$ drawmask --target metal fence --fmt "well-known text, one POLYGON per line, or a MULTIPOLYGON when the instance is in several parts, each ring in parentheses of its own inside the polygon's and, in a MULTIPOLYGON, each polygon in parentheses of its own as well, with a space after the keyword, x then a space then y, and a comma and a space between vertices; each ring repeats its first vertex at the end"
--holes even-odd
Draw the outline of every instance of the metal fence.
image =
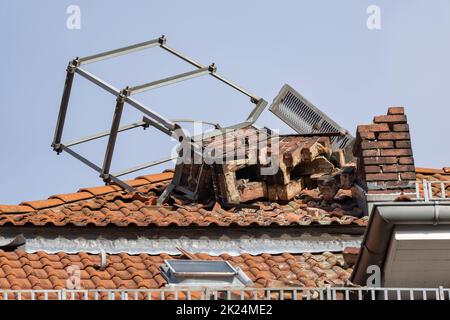
POLYGON ((424 179, 421 181, 416 181, 416 200, 426 201, 424 202, 432 201, 445 200, 450 201, 450 181, 442 181, 438 180, 434 181, 431 181, 424 179))
POLYGON ((177 288, 149 289, 115 289, 41 290, 0 290, 0 300, 450 300, 450 289, 442 287, 434 288, 384 288, 348 287, 306 288, 302 287, 270 288, 225 288, 221 289, 203 288, 177 288))

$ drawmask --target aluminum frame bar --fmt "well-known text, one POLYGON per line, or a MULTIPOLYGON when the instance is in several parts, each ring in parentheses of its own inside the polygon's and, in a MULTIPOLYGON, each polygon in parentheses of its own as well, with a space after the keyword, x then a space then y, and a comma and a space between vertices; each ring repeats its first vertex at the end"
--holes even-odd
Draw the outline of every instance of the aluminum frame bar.
POLYGON ((176 129, 177 128, 176 124, 155 112, 149 109, 144 105, 136 100, 130 97, 126 97, 125 102, 142 112, 151 118, 156 122, 156 125, 153 121, 152 125, 153 125, 165 133, 169 135, 172 135, 172 131, 176 129))
POLYGON ((55 129, 54 138, 52 145, 57 150, 59 149, 62 137, 63 130, 69 102, 74 76, 74 71, 72 68, 71 64, 68 65, 65 83, 63 91, 63 95, 61 100, 59 114, 58 113, 57 125, 55 129))
POLYGON ((140 43, 120 48, 100 53, 81 58, 78 59, 80 65, 84 65, 95 62, 108 59, 119 56, 138 51, 153 47, 160 45, 160 38, 155 39, 140 43))
POLYGON ((168 157, 154 161, 145 163, 134 167, 117 172, 111 175, 118 177, 125 175, 151 167, 157 165, 177 159, 177 157, 168 157))
POLYGON ((100 78, 81 68, 77 67, 75 70, 75 72, 82 76, 86 79, 92 82, 98 86, 109 92, 115 96, 117 97, 121 94, 119 90, 100 78))
POLYGON ((131 95, 140 93, 168 85, 187 80, 204 75, 211 72, 209 66, 204 68, 200 68, 196 70, 191 71, 180 74, 151 82, 137 86, 131 87, 129 90, 131 95))
MULTIPOLYGON (((224 77, 214 72, 215 73, 211 73, 212 76, 235 89, 240 92, 246 95, 252 99, 252 102, 257 103, 261 98, 251 93, 245 89, 224 78, 224 77)), ((180 52, 163 44, 161 44, 161 48, 162 48, 183 60, 197 67, 198 68, 206 68, 203 65, 186 56, 180 52)))
MULTIPOLYGON (((70 147, 86 142, 92 141, 110 135, 110 131, 104 131, 99 133, 88 136, 85 137, 65 144, 66 147, 70 147)), ((118 129, 118 132, 121 132, 136 128, 141 126, 145 128, 146 128, 151 124, 147 121, 140 121, 142 122, 138 122, 123 126, 118 129)))
MULTIPOLYGON (((63 144, 61 144, 61 146, 62 150, 66 152, 72 156, 88 166, 99 173, 102 174, 102 168, 101 168, 81 155, 63 144)), ((125 183, 121 180, 114 176, 110 174, 109 176, 110 180, 114 182, 124 189, 129 191, 132 192, 136 191, 136 189, 125 183)))
POLYGON ((119 127, 125 101, 125 96, 119 96, 117 100, 112 123, 107 147, 104 160, 103 165, 102 175, 104 179, 109 180, 109 175, 112 159, 113 154, 117 137, 119 127))

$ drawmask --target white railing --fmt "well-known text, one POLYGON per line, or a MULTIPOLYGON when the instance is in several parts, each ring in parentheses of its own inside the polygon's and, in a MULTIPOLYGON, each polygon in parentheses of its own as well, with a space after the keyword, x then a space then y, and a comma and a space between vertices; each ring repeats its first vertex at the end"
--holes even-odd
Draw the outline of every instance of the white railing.
POLYGON ((424 179, 421 181, 416 181, 416 200, 428 202, 429 201, 450 200, 450 181, 441 181, 437 180, 435 181, 431 181, 424 179))
POLYGON ((59 290, 0 290, 0 300, 450 300, 450 289, 441 287, 435 288, 384 288, 350 287, 305 288, 301 287, 271 288, 225 288, 221 289, 203 288, 172 288, 157 289, 97 289, 59 290))

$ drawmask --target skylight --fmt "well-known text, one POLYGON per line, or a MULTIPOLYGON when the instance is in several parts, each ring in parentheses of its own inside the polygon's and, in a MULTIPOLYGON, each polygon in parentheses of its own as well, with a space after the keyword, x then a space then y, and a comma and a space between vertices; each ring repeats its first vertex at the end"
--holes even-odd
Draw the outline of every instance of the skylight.
POLYGON ((251 284, 251 281, 245 273, 238 268, 236 269, 229 263, 225 261, 195 260, 183 260, 165 260, 161 268, 163 276, 165 277, 169 285, 184 286, 205 286, 212 287, 217 286, 221 287, 226 286, 237 286, 239 287, 251 284))

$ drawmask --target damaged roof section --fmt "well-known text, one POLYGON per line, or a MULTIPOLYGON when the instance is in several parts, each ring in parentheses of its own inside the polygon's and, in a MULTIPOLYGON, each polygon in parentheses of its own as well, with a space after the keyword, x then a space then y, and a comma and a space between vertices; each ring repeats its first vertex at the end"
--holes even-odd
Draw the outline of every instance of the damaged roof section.
POLYGON ((188 150, 180 159, 176 167, 172 186, 173 190, 172 197, 176 201, 189 203, 194 202, 203 203, 216 202, 225 207, 244 206, 258 202, 274 202, 286 204, 290 201, 305 199, 306 203, 310 200, 325 200, 329 208, 334 202, 334 208, 338 208, 340 200, 346 199, 346 211, 355 216, 362 216, 362 211, 357 209, 358 205, 352 191, 355 170, 353 163, 346 163, 342 150, 333 151, 329 136, 314 135, 310 136, 298 135, 274 135, 268 130, 250 127, 231 131, 203 141, 203 157, 196 158, 197 154, 188 150))
MULTIPOLYGON (((173 173, 168 173, 144 176, 150 181, 140 178, 136 179, 136 183, 145 183, 136 188, 140 192, 134 194, 115 190, 112 186, 88 188, 82 189, 99 194, 95 197, 92 193, 90 199, 72 201, 78 198, 77 194, 87 191, 57 196, 62 199, 67 199, 65 203, 54 206, 51 201, 43 200, 36 201, 41 204, 45 202, 49 205, 41 209, 26 208, 26 212, 21 211, 24 205, 16 206, 0 205, 0 226, 29 226, 84 227, 89 226, 104 227, 108 226, 123 227, 205 227, 220 226, 227 227, 234 226, 238 227, 261 226, 313 226, 344 225, 365 226, 367 222, 367 217, 359 218, 348 216, 335 216, 322 209, 308 206, 306 199, 295 199, 285 204, 281 204, 274 202, 254 202, 252 208, 232 207, 224 208, 216 204, 181 203, 175 198, 172 204, 156 205, 156 200, 169 184, 173 173), (160 180, 162 176, 166 180, 160 180)), ((316 193, 314 199, 321 200, 316 193)), ((31 201, 29 205, 33 205, 35 201, 31 201)))

